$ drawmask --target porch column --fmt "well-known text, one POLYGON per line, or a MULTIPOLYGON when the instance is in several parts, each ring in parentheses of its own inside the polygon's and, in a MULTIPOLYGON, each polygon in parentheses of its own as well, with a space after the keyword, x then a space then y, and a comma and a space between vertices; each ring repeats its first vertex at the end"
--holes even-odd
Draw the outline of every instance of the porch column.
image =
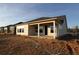
POLYGON ((39 38, 40 34, 39 30, 40 24, 38 24, 38 36, 39 38))
POLYGON ((55 40, 56 33, 55 22, 54 20, 53 25, 54 34, 54 38, 55 40))

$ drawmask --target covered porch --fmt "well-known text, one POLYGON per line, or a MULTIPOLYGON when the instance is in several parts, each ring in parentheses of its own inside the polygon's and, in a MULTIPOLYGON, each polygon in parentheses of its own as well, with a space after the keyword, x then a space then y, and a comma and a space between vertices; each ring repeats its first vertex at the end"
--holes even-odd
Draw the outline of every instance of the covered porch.
POLYGON ((55 38, 57 34, 57 24, 56 26, 55 21, 51 21, 49 22, 45 22, 35 23, 29 24, 29 36, 38 37, 51 37, 55 38))

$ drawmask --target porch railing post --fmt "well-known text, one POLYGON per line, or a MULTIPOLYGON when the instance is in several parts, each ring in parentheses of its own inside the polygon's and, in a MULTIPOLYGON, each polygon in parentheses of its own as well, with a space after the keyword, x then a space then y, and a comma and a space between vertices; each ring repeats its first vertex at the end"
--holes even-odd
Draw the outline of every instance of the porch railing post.
POLYGON ((54 34, 54 38, 55 40, 56 31, 55 26, 55 22, 54 20, 53 25, 54 34))
POLYGON ((38 38, 40 35, 39 29, 40 25, 38 23, 38 38))

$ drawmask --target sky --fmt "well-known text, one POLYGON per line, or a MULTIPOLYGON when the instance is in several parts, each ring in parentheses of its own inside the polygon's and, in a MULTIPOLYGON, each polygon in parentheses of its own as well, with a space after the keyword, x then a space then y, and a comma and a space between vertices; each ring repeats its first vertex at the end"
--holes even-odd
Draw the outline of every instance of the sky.
POLYGON ((12 24, 14 24, 20 22, 24 22, 32 20, 37 18, 44 17, 52 17, 57 16, 66 15, 67 19, 67 21, 68 27, 72 27, 78 25, 79 27, 79 4, 75 4, 71 3, 72 4, 68 4, 64 3, 66 4, 62 3, 64 4, 58 3, 59 4, 53 3, 3 3, 5 4, 1 3, 0 4, 0 28, 2 26, 6 26, 12 24))

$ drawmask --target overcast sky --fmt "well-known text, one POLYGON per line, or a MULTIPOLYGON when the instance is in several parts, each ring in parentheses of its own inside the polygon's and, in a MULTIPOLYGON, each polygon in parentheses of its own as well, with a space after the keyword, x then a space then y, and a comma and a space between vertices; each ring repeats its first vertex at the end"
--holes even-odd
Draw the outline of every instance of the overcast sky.
POLYGON ((55 16, 66 15, 67 17, 68 27, 70 27, 74 26, 79 25, 79 4, 29 4, 25 3, 27 4, 0 4, 0 26, 4 26, 17 23, 20 22, 28 21, 36 18, 43 17, 49 17, 47 16, 51 17, 55 16))

